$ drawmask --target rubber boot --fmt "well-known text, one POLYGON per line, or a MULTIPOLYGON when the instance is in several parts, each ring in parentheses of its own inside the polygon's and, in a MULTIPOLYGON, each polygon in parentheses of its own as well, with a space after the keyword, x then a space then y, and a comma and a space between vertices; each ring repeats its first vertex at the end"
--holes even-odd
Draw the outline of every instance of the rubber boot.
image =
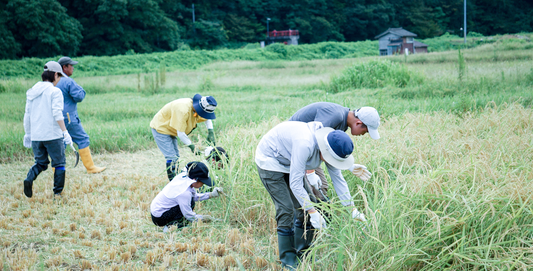
POLYGON ((300 258, 304 257, 307 251, 311 246, 314 238, 314 229, 310 227, 307 227, 307 230, 304 230, 304 224, 297 219, 296 218, 294 232, 295 235, 294 240, 294 244, 295 248, 298 258, 300 258))
POLYGON ((54 195, 60 195, 63 190, 64 186, 65 180, 66 171, 62 169, 56 169, 54 172, 54 185, 53 189, 54 195))
POLYGON ((33 197, 32 196, 32 188, 33 182, 37 177, 40 173, 46 169, 46 167, 43 167, 37 164, 34 164, 30 169, 25 180, 24 181, 24 194, 29 198, 33 197))
POLYGON ((173 179, 176 175, 176 170, 180 167, 178 166, 177 166, 175 162, 166 162, 167 176, 169 180, 169 182, 173 180, 173 179))
POLYGON ((97 173, 101 172, 107 168, 105 167, 98 167, 94 165, 89 147, 85 147, 87 148, 79 149, 80 159, 81 157, 82 162, 87 170, 87 173, 97 173))
POLYGON ((296 270, 298 264, 298 260, 295 248, 294 247, 294 232, 290 229, 284 229, 278 228, 278 241, 279 255, 282 267, 291 270, 296 270))

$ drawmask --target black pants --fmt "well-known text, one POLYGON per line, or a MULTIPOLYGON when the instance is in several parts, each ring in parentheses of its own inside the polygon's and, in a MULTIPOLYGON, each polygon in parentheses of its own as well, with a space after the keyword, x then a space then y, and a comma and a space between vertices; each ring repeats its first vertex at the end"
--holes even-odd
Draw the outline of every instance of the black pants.
MULTIPOLYGON (((179 206, 180 205, 178 205, 165 212, 160 216, 162 217, 154 217, 151 213, 152 220, 155 225, 160 226, 164 226, 177 225, 179 229, 180 228, 185 226, 188 224, 188 220, 184 218, 184 217, 179 206)), ((195 202, 193 198, 191 201, 191 209, 194 210, 195 204, 195 202)))

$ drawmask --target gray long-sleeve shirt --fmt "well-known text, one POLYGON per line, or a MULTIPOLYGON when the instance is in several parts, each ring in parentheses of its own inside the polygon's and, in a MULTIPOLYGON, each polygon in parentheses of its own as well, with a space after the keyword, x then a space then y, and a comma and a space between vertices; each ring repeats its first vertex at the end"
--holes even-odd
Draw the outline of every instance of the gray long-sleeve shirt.
MULTIPOLYGON (((319 147, 315 138, 315 131, 323 127, 322 123, 316 122, 305 123, 301 122, 288 121, 279 124, 272 129, 261 139, 256 150, 255 162, 261 169, 271 171, 281 172, 290 174, 290 189, 301 205, 306 211, 312 208, 311 202, 307 193, 303 186, 303 179, 305 174, 305 170, 311 170, 317 168, 321 163, 319 147)), ((353 205, 348 186, 340 170, 326 163, 335 190, 343 205, 353 205)))
POLYGON ((306 106, 297 111, 288 121, 295 121, 308 122, 317 121, 322 123, 326 127, 330 127, 336 130, 346 131, 348 127, 347 120, 348 114, 350 109, 342 106, 338 104, 327 102, 318 102, 306 106))

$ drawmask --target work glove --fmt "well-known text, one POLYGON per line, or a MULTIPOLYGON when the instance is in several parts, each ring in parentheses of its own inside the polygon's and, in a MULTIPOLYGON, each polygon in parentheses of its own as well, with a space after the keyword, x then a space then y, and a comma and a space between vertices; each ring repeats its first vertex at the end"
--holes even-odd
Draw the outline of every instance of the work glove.
POLYGON ((23 143, 24 147, 28 148, 32 148, 32 146, 31 135, 27 134, 25 135, 24 136, 23 143))
POLYGON ((314 212, 309 212, 310 220, 310 221, 312 225, 315 229, 320 229, 325 228, 327 227, 325 219, 322 216, 319 212, 315 210, 314 212))
POLYGON ((354 208, 352 212, 352 218, 356 220, 357 221, 365 222, 367 221, 364 214, 360 212, 359 212, 357 208, 354 208))
POLYGON ((355 164, 348 169, 350 171, 362 180, 365 181, 369 180, 372 174, 367 170, 366 166, 357 164, 355 164))
POLYGON ((195 145, 193 144, 186 146, 189 147, 194 155, 201 155, 201 152, 196 150, 195 149, 195 145))
POLYGON ((196 219, 199 220, 201 220, 203 222, 209 222, 213 221, 213 217, 209 215, 196 215, 196 219))
POLYGON ((217 197, 221 194, 223 194, 223 188, 219 187, 215 187, 212 192, 209 193, 209 198, 212 198, 217 197))
POLYGON ((63 141, 65 145, 69 145, 72 144, 72 139, 70 135, 66 129, 64 132, 63 130, 63 137, 64 135, 63 141))
POLYGON ((316 189, 318 191, 319 191, 322 184, 320 179, 318 175, 314 172, 306 174, 308 180, 310 185, 316 189))
POLYGON ((207 143, 208 143, 214 146, 216 145, 215 141, 215 137, 213 129, 208 129, 207 143))

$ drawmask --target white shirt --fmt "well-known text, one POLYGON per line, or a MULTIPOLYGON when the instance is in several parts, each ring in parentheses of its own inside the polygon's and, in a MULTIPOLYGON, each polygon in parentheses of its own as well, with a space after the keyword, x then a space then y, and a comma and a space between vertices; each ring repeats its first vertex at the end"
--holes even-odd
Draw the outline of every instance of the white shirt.
MULTIPOLYGON (((316 169, 321 163, 319 147, 315 138, 315 131, 324 127, 321 122, 311 122, 307 123, 288 121, 279 124, 263 136, 256 149, 255 161, 258 167, 264 170, 286 173, 290 174, 290 179, 289 183, 291 191, 304 209, 308 210, 312 208, 309 196, 303 186, 303 180, 306 170, 316 169)), ((326 163, 335 190, 340 199, 342 204, 346 206, 353 205, 348 186, 340 170, 326 163)))
POLYGON ((27 98, 24 117, 24 129, 26 134, 31 136, 31 141, 48 141, 63 138, 63 133, 57 121, 63 120, 63 113, 62 115, 64 99, 61 90, 53 85, 53 83, 45 81, 42 81, 37 83, 30 89, 26 92, 27 98))
POLYGON ((191 184, 197 181, 189 178, 186 173, 180 173, 170 182, 162 190, 154 199, 151 204, 151 214, 155 217, 161 217, 162 214, 174 207, 179 205, 181 211, 185 218, 190 221, 194 221, 197 220, 198 216, 191 208, 191 200, 200 201, 209 199, 209 193, 198 194, 191 184))

